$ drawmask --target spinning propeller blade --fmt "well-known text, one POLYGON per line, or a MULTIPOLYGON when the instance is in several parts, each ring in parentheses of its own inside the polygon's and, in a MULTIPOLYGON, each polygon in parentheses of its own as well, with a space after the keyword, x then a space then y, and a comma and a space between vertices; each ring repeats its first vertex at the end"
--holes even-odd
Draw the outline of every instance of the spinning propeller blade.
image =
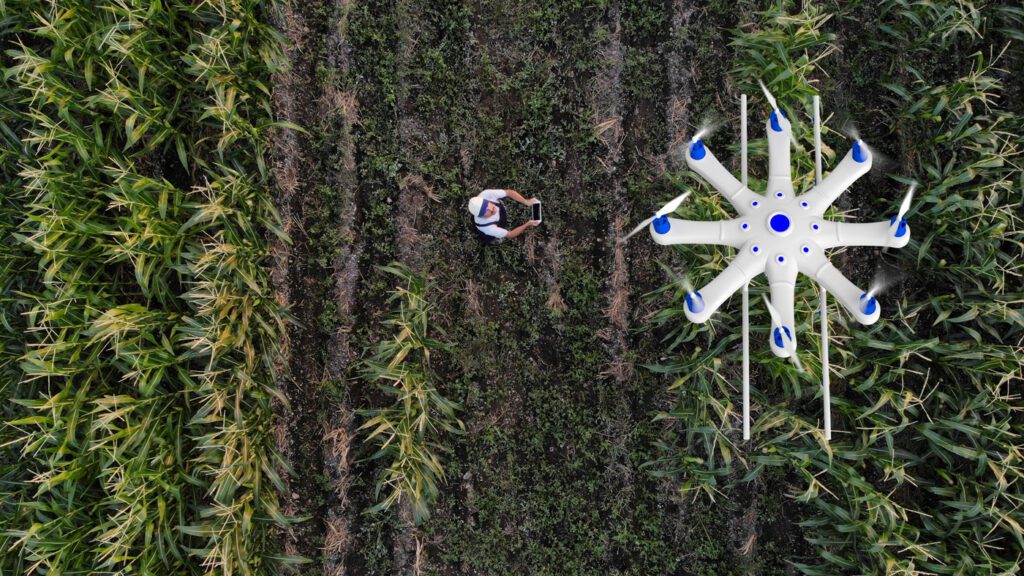
POLYGON ((670 201, 655 213, 657 217, 663 216, 674 212, 688 196, 691 192, 687 191, 670 201))
POLYGON ((779 109, 776 101, 768 90, 763 81, 759 80, 759 84, 765 96, 773 110, 779 113, 779 109))
POLYGON ((687 273, 682 275, 677 273, 670 267, 658 261, 659 265, 673 281, 684 289, 687 294, 694 294, 695 291, 687 273))
MULTIPOLYGON (((775 99, 768 90, 763 81, 759 80, 759 84, 763 92, 771 107, 780 118, 784 118, 784 116, 779 108, 775 99)), ((797 147, 797 142, 794 134, 791 131, 790 135, 790 139, 793 145, 797 147)))
POLYGON ((643 221, 628 234, 624 238, 623 236, 623 241, 627 240, 650 224, 654 219, 654 217, 649 217, 643 221))
POLYGON ((889 233, 890 241, 895 235, 896 231, 911 205, 914 193, 917 185, 912 183, 901 204, 897 215, 890 225, 889 233))
POLYGON ((623 241, 627 240, 647 226, 656 218, 669 214, 675 211, 688 196, 691 192, 687 191, 670 201, 655 213, 655 216, 648 218, 643 221, 627 235, 623 237, 623 241))
POLYGON ((915 191, 916 185, 911 185, 902 203, 897 216, 897 221, 903 218, 908 211, 911 205, 912 199, 915 191))
POLYGON ((689 294, 694 294, 695 292, 694 288, 692 284, 689 279, 689 275, 684 275, 681 279, 681 283, 685 291, 689 294))

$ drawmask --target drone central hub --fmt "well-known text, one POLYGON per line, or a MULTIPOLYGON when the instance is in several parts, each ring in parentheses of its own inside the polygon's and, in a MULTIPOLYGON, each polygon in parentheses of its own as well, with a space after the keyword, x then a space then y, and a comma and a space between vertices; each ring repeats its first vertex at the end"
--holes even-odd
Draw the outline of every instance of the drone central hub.
POLYGON ((778 235, 786 235, 791 231, 792 225, 790 217, 784 213, 774 213, 769 218, 768 224, 771 230, 778 235))

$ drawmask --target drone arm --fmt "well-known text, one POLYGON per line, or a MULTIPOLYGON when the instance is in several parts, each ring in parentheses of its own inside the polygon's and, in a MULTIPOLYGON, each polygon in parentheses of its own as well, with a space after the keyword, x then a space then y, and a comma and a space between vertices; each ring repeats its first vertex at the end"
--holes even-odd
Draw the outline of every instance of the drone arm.
POLYGON ((837 298, 854 318, 864 325, 870 325, 877 321, 880 315, 880 306, 875 304, 869 315, 862 306, 864 300, 860 297, 866 293, 850 281, 826 259, 822 251, 818 249, 808 254, 801 254, 798 259, 800 272, 809 277, 814 279, 837 298))
MULTIPOLYGON (((768 280, 771 294, 771 303, 778 313, 780 322, 784 329, 780 335, 781 339, 786 337, 785 331, 789 330, 789 336, 793 341, 793 349, 796 349, 796 335, 794 313, 794 301, 795 283, 798 271, 797 264, 790 258, 780 263, 776 255, 766 263, 766 276, 768 280)), ((776 340, 774 326, 769 335, 770 348, 777 357, 789 357, 790 353, 786 348, 785 340, 776 340)))
POLYGON ((782 115, 772 112, 772 116, 766 125, 767 137, 769 148, 769 172, 767 182, 766 194, 771 196, 780 190, 786 194, 792 194, 791 164, 791 153, 792 129, 790 122, 782 115), (780 131, 775 130, 773 125, 776 121, 780 131))
POLYGON ((764 271, 765 261, 763 254, 754 254, 748 248, 740 251, 734 260, 714 279, 698 291, 699 299, 695 299, 700 305, 693 305, 688 302, 684 310, 685 314, 690 321, 697 323, 703 323, 733 294, 754 277, 764 271))
POLYGON ((760 200, 762 195, 754 193, 733 176, 717 159, 707 147, 703 146, 703 157, 694 159, 694 154, 688 150, 686 157, 688 166, 716 189, 720 193, 727 198, 740 215, 746 215, 753 211, 752 202, 760 200))
POLYGON ((869 171, 872 164, 873 156, 867 146, 857 144, 863 156, 861 162, 855 159, 854 149, 851 149, 835 169, 817 185, 813 189, 802 196, 809 204, 808 208, 815 213, 821 214, 848 188, 858 179, 869 171))
POLYGON ((892 225, 889 220, 871 223, 852 223, 840 222, 832 223, 827 227, 822 228, 823 233, 828 228, 828 234, 823 234, 821 245, 825 248, 830 248, 840 246, 871 246, 901 248, 907 245, 910 239, 910 231, 906 223, 902 224, 902 234, 897 236, 901 230, 900 225, 892 225))
POLYGON ((659 245, 684 244, 706 244, 732 246, 739 248, 745 240, 740 234, 739 224, 734 221, 693 221, 669 218, 670 229, 664 233, 658 233, 654 227, 649 228, 653 240, 659 245))

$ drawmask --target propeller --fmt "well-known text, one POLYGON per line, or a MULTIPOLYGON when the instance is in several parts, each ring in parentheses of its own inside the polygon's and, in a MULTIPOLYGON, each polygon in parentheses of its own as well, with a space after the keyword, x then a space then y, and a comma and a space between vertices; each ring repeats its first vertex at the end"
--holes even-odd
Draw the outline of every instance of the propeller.
MULTIPOLYGON (((782 112, 779 108, 777 102, 763 82, 759 78, 758 82, 767 100, 778 118, 783 118, 784 116, 782 112)), ((794 146, 798 145, 794 134, 790 132, 791 141, 794 146)))
POLYGON ((869 290, 864 297, 865 301, 870 301, 874 296, 882 291, 886 286, 879 284, 873 284, 869 289, 869 290))
POLYGON ((692 284, 689 279, 689 275, 683 275, 680 280, 683 287, 687 294, 695 294, 695 290, 692 284))
POLYGON ((855 159, 859 162, 866 158, 867 154, 871 155, 873 170, 876 172, 885 173, 897 170, 899 166, 892 158, 888 156, 881 150, 873 146, 864 140, 857 130, 853 129, 849 129, 845 134, 853 143, 855 150, 855 159), (861 151, 857 151, 858 147, 861 151))
POLYGON ((913 197, 916 188, 916 184, 911 184, 908 191, 901 204, 897 216, 891 221, 889 232, 890 244, 893 237, 894 238, 900 224, 906 214, 909 210, 913 197))
POLYGON ((781 336, 783 343, 783 348, 790 354, 790 358, 801 373, 803 369, 795 348, 795 342, 784 328, 779 315, 767 296, 763 296, 770 315, 773 328, 773 334, 777 329, 781 336))
POLYGON ((779 109, 776 101, 762 81, 758 80, 760 86, 765 96, 772 108, 777 113, 781 115, 781 111, 779 109))
POLYGON ((647 226, 654 220, 671 213, 677 209, 688 196, 691 192, 687 191, 673 199, 666 204, 661 208, 651 217, 646 219, 623 238, 624 242, 647 226))

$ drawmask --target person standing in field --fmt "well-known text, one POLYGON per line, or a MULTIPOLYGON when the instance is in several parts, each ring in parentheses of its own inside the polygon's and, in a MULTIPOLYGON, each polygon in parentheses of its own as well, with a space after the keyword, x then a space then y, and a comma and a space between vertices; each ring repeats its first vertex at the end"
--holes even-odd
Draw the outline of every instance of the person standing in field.
POLYGON ((541 201, 536 198, 526 199, 516 191, 511 189, 487 189, 469 200, 468 209, 473 216, 479 239, 486 244, 491 244, 501 239, 511 239, 518 236, 528 229, 540 225, 540 220, 530 220, 511 230, 507 230, 507 215, 502 199, 508 197, 526 206, 530 206, 541 201))

